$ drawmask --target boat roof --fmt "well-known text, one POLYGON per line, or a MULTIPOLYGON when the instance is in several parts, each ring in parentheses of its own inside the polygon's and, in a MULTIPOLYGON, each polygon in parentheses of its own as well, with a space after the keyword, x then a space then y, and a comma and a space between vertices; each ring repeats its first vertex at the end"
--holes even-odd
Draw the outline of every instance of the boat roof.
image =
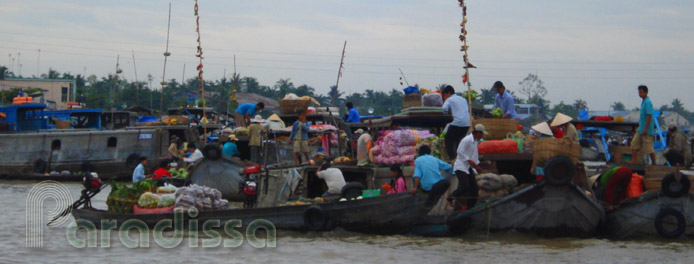
POLYGON ((57 110, 45 111, 47 115, 48 114, 61 115, 66 115, 78 113, 91 113, 102 114, 105 112, 104 111, 100 109, 95 109, 90 108, 86 109, 75 109, 61 110, 57 110))
POLYGON ((37 108, 42 109, 46 108, 46 105, 45 104, 35 103, 26 103, 24 104, 14 105, 4 106, 0 107, 0 111, 5 112, 17 111, 18 109, 25 108, 37 108))

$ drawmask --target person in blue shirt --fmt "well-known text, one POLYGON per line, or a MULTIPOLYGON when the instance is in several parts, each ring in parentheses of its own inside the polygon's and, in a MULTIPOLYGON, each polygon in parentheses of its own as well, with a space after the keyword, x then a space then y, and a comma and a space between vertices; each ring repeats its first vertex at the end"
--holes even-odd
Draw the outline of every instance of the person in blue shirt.
POLYGON ((495 103, 492 109, 501 108, 502 112, 502 117, 505 119, 517 119, 517 114, 515 108, 514 99, 512 95, 507 91, 505 87, 501 81, 496 81, 493 85, 493 89, 498 93, 495 98, 495 103))
POLYGON ((655 131, 655 123, 653 119, 653 106, 648 94, 648 87, 644 85, 640 85, 637 89, 640 98, 642 98, 642 102, 640 108, 640 114, 639 125, 635 135, 634 136, 631 143, 632 157, 632 164, 640 163, 642 155, 650 155, 651 160, 653 165, 655 165, 655 153, 654 149, 655 131), (638 153, 642 154, 637 156, 638 153))
POLYGON ((239 150, 235 142, 238 141, 238 140, 234 134, 232 134, 228 136, 228 141, 223 145, 222 152, 224 156, 230 157, 230 158, 238 155, 239 154, 239 150))
POLYGON ((237 127, 246 127, 246 125, 250 123, 251 116, 255 115, 259 111, 264 109, 264 103, 262 102, 256 103, 258 104, 246 103, 241 105, 236 108, 234 115, 235 122, 237 127))
POLYGON ((456 95, 453 87, 449 85, 442 90, 442 96, 444 103, 442 107, 445 114, 452 114, 453 120, 448 126, 446 134, 444 139, 445 143, 446 151, 449 160, 454 160, 456 157, 456 149, 460 142, 467 134, 470 127, 470 119, 468 101, 460 96, 456 95))
POLYGON ((292 130, 289 138, 291 143, 293 143, 294 159, 295 164, 300 164, 301 156, 302 152, 308 163, 310 159, 309 155, 308 138, 309 126, 306 120, 306 111, 302 110, 299 110, 298 115, 298 120, 294 122, 292 126, 292 130))
POLYGON ((346 106, 348 110, 348 115, 346 119, 344 120, 348 123, 361 123, 360 116, 357 110, 353 107, 353 103, 352 102, 348 102, 347 101, 346 106))
POLYGON ((432 205, 436 203, 444 192, 450 187, 450 182, 442 177, 440 171, 451 171, 453 167, 449 164, 435 157, 430 155, 431 151, 430 147, 424 145, 419 148, 418 155, 415 161, 415 165, 413 178, 414 182, 413 187, 410 192, 415 195, 418 190, 429 194, 427 204, 432 205))
POLYGON ((147 164, 147 157, 140 157, 139 159, 140 163, 138 165, 134 170, 132 175, 132 179, 133 183, 136 183, 145 179, 146 179, 145 172, 145 167, 147 164))

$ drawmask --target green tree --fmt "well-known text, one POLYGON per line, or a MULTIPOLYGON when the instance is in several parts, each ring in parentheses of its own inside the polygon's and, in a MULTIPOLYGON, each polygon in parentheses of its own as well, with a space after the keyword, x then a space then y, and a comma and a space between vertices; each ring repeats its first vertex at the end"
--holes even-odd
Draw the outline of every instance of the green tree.
POLYGON ((495 98, 498 93, 495 91, 490 87, 491 88, 485 89, 480 89, 481 92, 479 96, 479 99, 483 105, 490 104, 494 104, 495 100, 495 98))
POLYGON ((625 111, 626 109, 625 105, 621 102, 613 102, 613 104, 611 106, 612 110, 615 111, 625 111))
POLYGON ((520 93, 526 96, 528 101, 529 102, 532 97, 536 96, 543 97, 547 95, 547 90, 544 85, 544 82, 536 75, 531 73, 518 83, 520 87, 520 93))
POLYGON ((577 99, 577 101, 576 99, 573 105, 575 109, 578 111, 582 109, 588 109, 587 102, 581 99, 577 99))

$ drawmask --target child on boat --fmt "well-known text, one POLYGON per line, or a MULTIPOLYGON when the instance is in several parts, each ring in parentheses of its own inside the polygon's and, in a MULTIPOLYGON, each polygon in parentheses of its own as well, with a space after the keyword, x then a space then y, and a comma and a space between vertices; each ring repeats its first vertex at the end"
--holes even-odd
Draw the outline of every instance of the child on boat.
POLYGON ((163 177, 166 176, 170 178, 171 178, 171 175, 167 168, 168 168, 169 163, 165 160, 161 160, 159 168, 154 171, 152 179, 158 179, 163 177))
POLYGON ((398 193, 407 192, 407 187, 402 170, 399 165, 393 165, 390 167, 390 171, 392 178, 393 176, 393 180, 391 180, 391 184, 392 188, 387 192, 387 194, 391 194, 398 193))

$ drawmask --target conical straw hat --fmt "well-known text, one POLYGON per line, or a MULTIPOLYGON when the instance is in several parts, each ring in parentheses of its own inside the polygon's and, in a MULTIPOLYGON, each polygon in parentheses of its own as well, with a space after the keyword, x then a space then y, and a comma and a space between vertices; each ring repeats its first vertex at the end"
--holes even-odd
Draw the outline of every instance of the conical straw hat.
POLYGON ((572 118, 566 115, 561 113, 557 113, 553 120, 551 124, 551 126, 559 126, 567 123, 573 120, 572 119, 572 118))
POLYGON ((547 122, 542 122, 530 127, 534 130, 542 134, 550 136, 553 136, 552 130, 551 129, 547 122))

